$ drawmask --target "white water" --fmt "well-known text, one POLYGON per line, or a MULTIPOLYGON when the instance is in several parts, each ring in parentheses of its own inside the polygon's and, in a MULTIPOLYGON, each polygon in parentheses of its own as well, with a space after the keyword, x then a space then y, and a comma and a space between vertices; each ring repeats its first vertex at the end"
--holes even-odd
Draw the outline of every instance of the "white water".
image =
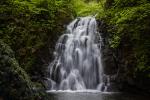
POLYGON ((98 32, 97 29, 97 25, 96 21, 94 17, 84 17, 82 18, 78 18, 76 19, 67 26, 67 30, 66 33, 61 36, 58 41, 56 45, 56 49, 54 53, 55 57, 54 61, 49 65, 49 70, 50 74, 48 79, 49 85, 49 90, 80 90, 84 91, 91 89, 89 90, 107 91, 107 86, 105 82, 103 82, 103 69, 101 59, 101 37, 98 32))

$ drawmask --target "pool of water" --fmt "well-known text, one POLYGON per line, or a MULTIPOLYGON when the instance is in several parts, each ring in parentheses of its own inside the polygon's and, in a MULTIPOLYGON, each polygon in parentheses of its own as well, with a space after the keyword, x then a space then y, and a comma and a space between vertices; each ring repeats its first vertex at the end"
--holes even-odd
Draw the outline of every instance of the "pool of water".
POLYGON ((150 97, 148 96, 139 95, 135 94, 122 93, 116 92, 101 92, 93 90, 94 91, 89 90, 91 91, 50 91, 48 92, 51 98, 50 100, 150 100, 150 97))

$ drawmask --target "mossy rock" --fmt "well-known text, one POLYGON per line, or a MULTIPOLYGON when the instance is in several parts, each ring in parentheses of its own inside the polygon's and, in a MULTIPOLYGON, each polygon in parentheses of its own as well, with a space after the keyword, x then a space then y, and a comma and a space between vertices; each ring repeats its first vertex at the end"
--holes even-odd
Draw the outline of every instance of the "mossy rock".
POLYGON ((34 93, 32 88, 34 87, 29 77, 24 70, 20 67, 19 67, 18 63, 15 58, 14 55, 14 54, 10 47, 1 40, 0 41, 0 72, 0 96, 1 96, 6 99, 13 100, 15 99, 16 100, 31 98, 33 96, 33 92, 34 93))

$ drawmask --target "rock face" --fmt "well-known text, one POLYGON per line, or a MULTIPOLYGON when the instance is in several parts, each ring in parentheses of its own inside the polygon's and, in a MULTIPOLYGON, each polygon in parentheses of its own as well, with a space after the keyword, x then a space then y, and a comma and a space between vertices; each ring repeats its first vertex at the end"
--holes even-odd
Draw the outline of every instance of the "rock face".
POLYGON ((102 61, 104 68, 104 72, 106 75, 106 79, 105 77, 106 83, 109 79, 110 83, 110 87, 108 87, 108 91, 116 91, 120 90, 123 91, 127 91, 136 92, 140 90, 142 92, 150 92, 148 82, 149 84, 150 80, 146 79, 147 78, 142 78, 142 75, 136 74, 135 75, 136 62, 137 62, 135 57, 134 55, 134 51, 132 45, 129 41, 128 38, 130 37, 123 37, 120 43, 119 47, 115 48, 111 48, 109 42, 110 37, 111 33, 109 34, 107 31, 108 27, 107 24, 102 21, 99 21, 98 19, 98 28, 101 35, 103 39, 102 54, 102 61))
POLYGON ((120 49, 114 49, 110 47, 109 43, 110 33, 109 35, 107 31, 108 27, 107 24, 101 21, 97 21, 99 22, 99 27, 100 31, 99 29, 101 35, 103 39, 102 56, 103 59, 102 60, 104 68, 104 72, 106 75, 104 79, 105 79, 107 82, 109 78, 110 84, 109 88, 108 86, 108 91, 117 91, 123 88, 123 86, 124 82, 128 81, 129 83, 133 83, 132 79, 127 79, 127 76, 125 76, 127 72, 125 71, 128 65, 128 62, 125 62, 124 59, 123 51, 120 49))
POLYGON ((109 40, 111 33, 110 35, 107 31, 108 27, 107 24, 102 21, 99 21, 98 19, 99 31, 103 39, 102 54, 102 59, 103 57, 102 61, 104 68, 105 77, 104 80, 105 80, 107 84, 109 79, 110 86, 108 87, 108 91, 119 91, 121 89, 122 91, 124 83, 134 84, 133 80, 131 80, 133 79, 128 77, 130 76, 125 76, 129 73, 127 71, 128 66, 128 62, 126 60, 125 62, 125 57, 126 53, 125 54, 123 53, 129 51, 126 48, 126 51, 124 50, 125 48, 119 48, 115 49, 110 47, 109 40))
POLYGON ((107 32, 107 25, 102 21, 97 20, 98 24, 98 28, 103 41, 102 50, 101 49, 102 53, 102 61, 104 68, 104 74, 105 72, 104 79, 105 83, 108 84, 107 91, 118 91, 119 88, 117 84, 115 83, 117 83, 118 71, 119 71, 118 64, 118 60, 116 56, 117 54, 116 50, 115 50, 111 48, 110 49, 109 42, 109 34, 107 32))

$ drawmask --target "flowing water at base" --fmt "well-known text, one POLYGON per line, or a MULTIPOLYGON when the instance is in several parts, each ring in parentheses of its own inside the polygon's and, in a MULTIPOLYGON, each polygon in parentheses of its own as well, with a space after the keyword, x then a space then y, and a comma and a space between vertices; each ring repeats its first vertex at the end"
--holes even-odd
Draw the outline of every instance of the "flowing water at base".
POLYGON ((75 91, 77 92, 73 91, 75 92, 71 91, 73 92, 69 91, 58 91, 56 92, 53 91, 49 92, 49 94, 51 99, 49 100, 150 100, 150 97, 140 95, 130 94, 125 93, 109 92, 104 92, 90 91, 84 92, 86 91, 75 91))

